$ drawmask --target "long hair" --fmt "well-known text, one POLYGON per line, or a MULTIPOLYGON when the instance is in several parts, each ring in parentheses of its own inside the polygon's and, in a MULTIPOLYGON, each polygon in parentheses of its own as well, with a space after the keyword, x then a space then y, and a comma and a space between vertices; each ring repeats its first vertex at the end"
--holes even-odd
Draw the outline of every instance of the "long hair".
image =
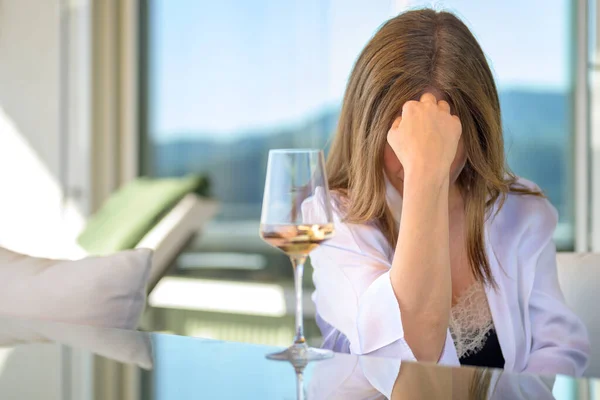
POLYGON ((336 132, 327 160, 330 189, 341 193, 348 198, 345 220, 352 223, 376 222, 393 249, 398 239, 396 224, 386 202, 383 157, 387 133, 405 102, 416 98, 428 87, 434 87, 446 96, 454 112, 461 119, 463 140, 467 157, 466 165, 457 180, 465 201, 467 254, 470 265, 476 280, 495 286, 484 245, 484 223, 497 200, 500 209, 508 193, 544 196, 541 192, 518 185, 516 177, 508 170, 505 161, 499 99, 493 76, 483 52, 475 38, 463 22, 451 13, 422 9, 405 12, 387 21, 368 43, 358 58, 349 79, 336 132))

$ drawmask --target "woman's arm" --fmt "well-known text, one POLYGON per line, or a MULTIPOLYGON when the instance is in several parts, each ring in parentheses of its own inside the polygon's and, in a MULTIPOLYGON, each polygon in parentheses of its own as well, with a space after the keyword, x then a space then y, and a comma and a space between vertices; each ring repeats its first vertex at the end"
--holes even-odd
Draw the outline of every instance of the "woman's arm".
POLYGON ((403 205, 399 236, 390 274, 392 285, 402 313, 405 337, 417 360, 437 362, 442 352, 448 326, 451 303, 451 275, 450 270, 448 198, 448 179, 434 179, 422 173, 411 172, 405 175, 403 205))
MULTIPOLYGON (((415 361, 415 356, 405 339, 402 314, 391 281, 390 275, 392 266, 388 255, 393 251, 381 231, 373 224, 354 224, 342 222, 342 216, 346 213, 334 206, 335 236, 311 252, 310 258, 314 269, 313 278, 316 289, 313 297, 318 315, 317 321, 326 339, 325 346, 338 351, 415 361)), ((449 333, 446 338, 446 346, 440 362, 449 365, 460 365, 449 333)), ((318 212, 319 207, 306 207, 307 212, 313 213, 318 212)), ((307 201, 321 201, 322 193, 307 201)))
POLYGON ((419 102, 409 101, 403 107, 402 117, 395 122, 388 135, 388 142, 404 168, 403 204, 399 235, 390 275, 391 282, 402 314, 405 337, 417 360, 437 362, 443 350, 449 319, 451 303, 451 282, 448 202, 450 168, 455 156, 461 132, 461 124, 457 117, 450 114, 450 106, 444 101, 437 102, 433 94, 425 93, 419 102))

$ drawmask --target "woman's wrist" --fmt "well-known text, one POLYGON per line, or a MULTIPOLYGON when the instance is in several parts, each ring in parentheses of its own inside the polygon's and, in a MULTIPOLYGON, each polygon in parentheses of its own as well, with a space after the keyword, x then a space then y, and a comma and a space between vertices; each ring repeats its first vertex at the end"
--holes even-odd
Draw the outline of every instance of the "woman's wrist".
POLYGON ((449 187, 449 172, 438 168, 435 166, 420 166, 404 170, 404 192, 406 193, 409 188, 414 187, 418 187, 432 189, 444 189, 449 187))

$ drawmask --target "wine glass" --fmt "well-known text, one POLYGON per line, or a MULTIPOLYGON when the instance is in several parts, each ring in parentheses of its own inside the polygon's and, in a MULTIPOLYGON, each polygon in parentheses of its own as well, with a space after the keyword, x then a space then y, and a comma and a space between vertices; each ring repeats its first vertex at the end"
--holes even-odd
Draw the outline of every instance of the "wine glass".
POLYGON ((303 332, 302 285, 304 263, 309 253, 334 234, 334 227, 327 179, 325 171, 323 154, 322 150, 302 149, 279 149, 269 151, 267 171, 261 216, 260 235, 265 242, 281 250, 289 256, 294 270, 294 275, 296 302, 296 330, 294 342, 290 347, 282 352, 268 355, 269 359, 291 361, 295 367, 304 365, 308 362, 332 357, 333 353, 328 350, 310 348, 306 343, 303 332))

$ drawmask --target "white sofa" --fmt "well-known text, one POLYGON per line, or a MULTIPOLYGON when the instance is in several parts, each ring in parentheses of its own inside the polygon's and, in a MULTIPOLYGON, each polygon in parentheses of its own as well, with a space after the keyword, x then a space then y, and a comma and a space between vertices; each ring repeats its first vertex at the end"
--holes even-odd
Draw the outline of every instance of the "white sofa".
MULTIPOLYGON (((69 398, 86 400, 90 398, 92 380, 101 377, 106 386, 101 399, 120 398, 126 400, 140 398, 134 395, 139 389, 139 372, 134 368, 118 369, 117 363, 105 362, 101 364, 93 362, 86 351, 69 351, 57 345, 32 345, 15 349, 4 348, 0 339, 0 385, 9 385, 11 375, 30 375, 41 385, 24 388, 14 388, 15 393, 27 394, 24 398, 64 399, 69 398), (127 374, 123 381, 108 372, 112 372, 127 374), (32 371, 30 357, 36 357, 37 361, 32 371), (76 366, 66 370, 65 365, 76 366), (127 392, 127 396, 121 392, 127 392)), ((217 211, 219 205, 216 201, 189 194, 179 201, 144 237, 136 247, 153 249, 153 256, 148 281, 147 289, 149 293, 167 270, 181 250, 217 211)), ((80 258, 86 256, 86 252, 74 243, 69 246, 67 242, 64 254, 69 258, 80 258)))
POLYGON ((152 265, 148 282, 148 293, 152 290, 167 271, 169 267, 183 248, 206 224, 216 213, 218 209, 218 201, 204 198, 192 193, 187 195, 183 198, 145 235, 136 247, 141 248, 148 248, 153 250, 153 256, 152 265))
POLYGON ((571 308, 583 321, 588 329, 591 345, 591 355, 590 364, 585 375, 591 377, 600 377, 600 312, 599 308, 600 294, 600 253, 559 253, 557 257, 558 269, 558 278, 567 303, 571 308))

